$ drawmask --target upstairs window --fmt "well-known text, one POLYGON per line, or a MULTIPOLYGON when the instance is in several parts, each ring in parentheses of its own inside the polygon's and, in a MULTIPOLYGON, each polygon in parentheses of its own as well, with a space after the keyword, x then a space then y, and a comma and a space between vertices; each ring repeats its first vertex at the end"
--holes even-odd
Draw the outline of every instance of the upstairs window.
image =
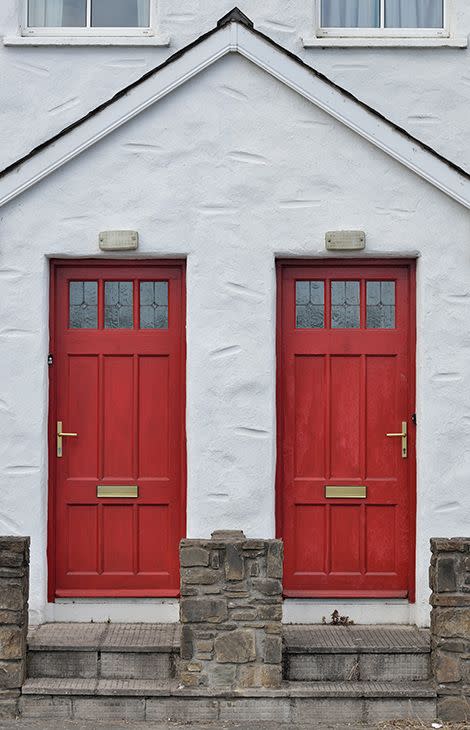
MULTIPOLYGON (((429 39, 436 42, 453 39, 455 35, 451 26, 452 6, 453 0, 317 0, 317 28, 316 37, 335 39, 355 39, 359 44, 361 38, 391 40, 395 39, 414 39, 414 44, 425 45, 417 41, 421 39, 429 39)), ((378 40, 370 45, 379 44, 378 40)))
POLYGON ((150 9, 150 0, 27 0, 27 28, 29 32, 62 33, 72 35, 93 32, 116 35, 148 32, 151 24, 150 9))

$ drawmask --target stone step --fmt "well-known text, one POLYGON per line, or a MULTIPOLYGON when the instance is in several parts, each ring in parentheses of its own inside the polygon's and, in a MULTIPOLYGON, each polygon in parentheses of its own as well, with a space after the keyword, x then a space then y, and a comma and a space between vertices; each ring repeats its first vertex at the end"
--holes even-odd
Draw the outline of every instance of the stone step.
POLYGON ((287 679, 293 681, 419 681, 426 680, 431 677, 430 658, 430 638, 429 631, 410 627, 386 626, 353 626, 293 625, 284 627, 284 674, 287 679))
MULTIPOLYGON (((81 624, 54 623, 31 628, 28 638, 28 676, 32 678, 52 677, 120 679, 149 679, 166 680, 175 677, 179 655, 180 627, 176 624, 81 624)), ((292 681, 416 681, 429 679, 430 673, 430 644, 429 631, 410 627, 389 626, 369 627, 364 626, 338 627, 318 625, 285 625, 283 629, 284 641, 284 677, 292 681)))
POLYGON ((29 677, 52 677, 126 679, 153 679, 166 680, 175 676, 179 652, 179 627, 174 624, 78 624, 56 623, 43 625, 32 629, 28 636, 28 652, 27 671, 29 677))
POLYGON ((24 719, 69 719, 82 720, 99 719, 103 720, 200 722, 261 721, 308 723, 314 718, 317 723, 380 722, 384 720, 412 719, 427 723, 435 718, 436 710, 435 690, 430 682, 285 682, 280 689, 254 689, 234 692, 199 689, 181 689, 175 681, 83 679, 59 678, 34 678, 26 681, 20 701, 20 712, 24 719))

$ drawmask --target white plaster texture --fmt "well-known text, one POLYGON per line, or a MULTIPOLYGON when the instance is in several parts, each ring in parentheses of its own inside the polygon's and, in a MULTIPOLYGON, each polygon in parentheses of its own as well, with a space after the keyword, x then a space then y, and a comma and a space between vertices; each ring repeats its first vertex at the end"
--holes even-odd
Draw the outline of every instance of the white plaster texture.
MULTIPOLYGON (((139 257, 187 257, 187 425, 188 487, 187 525, 188 537, 208 537, 213 529, 243 529, 248 537, 274 537, 275 415, 275 348, 275 257, 329 257, 324 248, 325 230, 365 229, 368 243, 364 256, 418 256, 417 351, 418 477, 417 603, 409 607, 408 619, 424 626, 428 621, 429 537, 467 532, 470 518, 468 487, 470 476, 470 379, 468 322, 470 317, 470 229, 468 211, 248 61, 231 54, 3 208, 0 259, 1 382, 5 384, 0 401, 2 498, 0 504, 0 531, 32 535, 31 612, 35 623, 52 614, 46 603, 48 257, 100 256, 96 233, 110 228, 139 230, 139 257)), ((372 622, 387 620, 386 608, 373 611, 372 622)))
MULTIPOLYGON (((301 57, 309 64, 457 163, 470 167, 470 149, 468 145, 467 111, 470 100, 470 49, 442 48, 348 48, 303 48, 301 38, 312 35, 314 26, 314 0, 204 0, 150 0, 155 3, 159 30, 170 37, 170 46, 161 48, 135 47, 128 48, 64 47, 5 47, 0 42, 0 66, 2 70, 0 97, 2 140, 8 140, 0 152, 0 168, 9 164, 77 119, 208 30, 236 4, 254 21, 255 27, 301 57)), ((0 35, 5 37, 17 34, 24 0, 3 0, 0 4, 0 35)), ((466 0, 452 0, 456 31, 461 35, 470 34, 470 3, 466 0)))

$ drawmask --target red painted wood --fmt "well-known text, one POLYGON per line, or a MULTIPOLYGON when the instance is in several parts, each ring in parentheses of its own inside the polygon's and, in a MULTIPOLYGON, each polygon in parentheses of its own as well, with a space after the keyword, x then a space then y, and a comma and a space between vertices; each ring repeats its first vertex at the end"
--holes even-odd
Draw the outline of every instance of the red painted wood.
POLYGON ((278 427, 277 532, 285 541, 285 594, 289 596, 354 597, 414 597, 415 483, 415 428, 410 416, 414 411, 414 273, 412 263, 391 261, 332 261, 327 262, 280 262, 278 268, 278 427), (359 281, 361 290, 361 327, 356 329, 332 329, 330 313, 330 285, 332 281, 359 281), (396 284, 396 327, 392 329, 367 329, 366 324, 366 281, 394 280, 396 284), (325 327, 321 329, 296 329, 295 281, 325 280, 325 327), (367 499, 326 499, 325 485, 366 485, 367 499), (387 432, 400 432, 403 419, 408 422, 408 459, 401 458, 401 439, 385 437, 387 432))
POLYGON ((52 311, 51 349, 55 360, 51 369, 50 448, 49 590, 51 601, 56 596, 176 596, 179 591, 178 543, 185 531, 184 334, 184 265, 179 263, 82 261, 73 263, 53 263, 51 277, 52 311), (103 327, 104 281, 134 281, 134 329, 107 329, 103 327), (168 281, 169 293, 169 329, 140 329, 138 311, 140 281, 168 281), (99 316, 97 329, 69 329, 69 284, 71 280, 99 282, 99 316), (139 498, 98 498, 95 491, 98 485, 138 485, 139 498), (77 431, 78 438, 63 438, 63 458, 56 458, 56 420, 62 420, 64 431, 77 431))

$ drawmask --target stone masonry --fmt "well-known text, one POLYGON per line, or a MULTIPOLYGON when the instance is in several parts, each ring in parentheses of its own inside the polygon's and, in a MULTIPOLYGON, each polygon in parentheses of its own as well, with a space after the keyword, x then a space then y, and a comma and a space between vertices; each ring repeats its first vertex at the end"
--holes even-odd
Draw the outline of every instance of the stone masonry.
POLYGON ((465 722, 470 720, 470 538, 436 538, 431 540, 432 558, 430 572, 430 583, 432 594, 430 601, 432 606, 431 621, 432 656, 433 671, 437 683, 438 703, 438 716, 445 721, 465 722))
POLYGON ((189 687, 228 688, 279 687, 282 679, 282 637, 281 633, 283 546, 280 540, 247 539, 241 531, 218 531, 212 534, 212 540, 199 540, 183 539, 180 544, 181 580, 180 620, 182 625, 180 679, 183 685, 189 687))
POLYGON ((28 620, 29 558, 29 537, 0 537, 0 718, 12 717, 16 715, 20 689, 24 681, 26 672, 26 655, 28 620))

